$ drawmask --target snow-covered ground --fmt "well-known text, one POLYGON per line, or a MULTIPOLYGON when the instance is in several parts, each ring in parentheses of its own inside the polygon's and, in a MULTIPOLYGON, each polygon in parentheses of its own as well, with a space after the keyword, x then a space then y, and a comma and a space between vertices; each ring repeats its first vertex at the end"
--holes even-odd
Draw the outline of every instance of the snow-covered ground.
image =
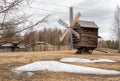
POLYGON ((63 63, 56 61, 40 61, 36 62, 22 66, 12 69, 13 72, 20 73, 24 71, 28 71, 26 72, 33 71, 37 71, 44 70, 42 71, 46 70, 56 72, 66 72, 77 73, 92 74, 100 74, 111 75, 115 75, 120 74, 120 71, 110 70, 101 69, 88 67, 80 66, 69 64, 63 63))
POLYGON ((85 62, 83 63, 90 62, 117 62, 112 60, 106 59, 99 59, 93 60, 87 59, 77 58, 71 57, 69 58, 63 58, 59 61, 64 62, 85 62))

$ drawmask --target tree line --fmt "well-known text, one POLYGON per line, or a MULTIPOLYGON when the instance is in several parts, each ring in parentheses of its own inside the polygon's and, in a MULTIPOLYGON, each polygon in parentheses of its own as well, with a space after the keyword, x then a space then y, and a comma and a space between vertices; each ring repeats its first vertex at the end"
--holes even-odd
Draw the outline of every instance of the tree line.
POLYGON ((42 42, 52 45, 54 47, 55 45, 58 49, 59 51, 61 45, 62 46, 71 46, 69 44, 69 40, 68 42, 67 38, 61 42, 60 41, 60 36, 62 35, 62 31, 60 29, 56 28, 45 28, 43 29, 38 31, 34 30, 30 30, 26 32, 23 36, 22 40, 17 40, 21 43, 26 45, 24 46, 30 45, 30 47, 32 47, 33 52, 34 50, 36 45, 40 45, 36 42, 41 42, 42 44, 42 42))
POLYGON ((30 31, 25 33, 23 37, 24 37, 23 42, 23 43, 28 44, 33 44, 37 42, 38 41, 44 42, 48 43, 52 45, 61 45, 59 44, 63 45, 64 43, 64 45, 68 43, 67 42, 65 39, 61 44, 60 41, 60 36, 62 35, 62 31, 60 29, 56 28, 44 28, 44 29, 37 31, 30 31))
POLYGON ((105 48, 116 49, 116 51, 119 47, 119 43, 118 45, 119 42, 116 40, 100 40, 98 43, 98 47, 101 48, 105 48))

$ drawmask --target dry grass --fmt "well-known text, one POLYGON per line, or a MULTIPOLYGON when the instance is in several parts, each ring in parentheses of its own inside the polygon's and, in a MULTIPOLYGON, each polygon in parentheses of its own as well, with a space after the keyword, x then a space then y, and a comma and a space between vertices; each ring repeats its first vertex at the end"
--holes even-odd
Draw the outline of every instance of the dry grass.
POLYGON ((85 55, 79 55, 73 54, 76 52, 74 51, 51 51, 47 52, 18 52, 14 53, 10 52, 4 53, 0 53, 0 81, 120 81, 120 75, 114 76, 97 75, 81 74, 79 74, 59 72, 58 73, 45 71, 40 71, 34 72, 34 76, 30 78, 26 77, 26 73, 25 73, 21 76, 19 76, 19 77, 10 72, 11 69, 15 67, 37 61, 48 60, 55 60, 59 61, 61 58, 68 57, 77 57, 84 58, 95 59, 104 58, 108 59, 115 60, 118 62, 116 63, 73 63, 71 64, 80 65, 94 67, 101 68, 117 70, 120 70, 120 54, 114 53, 107 54, 100 52, 95 51, 92 55, 87 54, 85 55))

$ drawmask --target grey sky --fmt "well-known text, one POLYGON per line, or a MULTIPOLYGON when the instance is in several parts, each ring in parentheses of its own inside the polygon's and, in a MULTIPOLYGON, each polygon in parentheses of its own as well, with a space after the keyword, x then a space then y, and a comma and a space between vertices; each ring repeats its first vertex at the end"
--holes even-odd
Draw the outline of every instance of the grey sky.
POLYGON ((73 6, 74 10, 74 16, 78 13, 76 12, 81 12, 82 16, 81 16, 80 20, 92 21, 96 22, 96 23, 99 27, 99 35, 105 39, 105 40, 110 39, 112 34, 111 32, 111 28, 114 12, 117 5, 120 5, 120 0, 33 0, 30 6, 32 7, 29 10, 28 8, 29 12, 33 13, 33 19, 39 20, 41 18, 48 14, 53 14, 49 19, 50 22, 47 24, 45 25, 44 23, 45 26, 54 27, 65 28, 61 26, 57 23, 58 18, 59 19, 60 18, 64 20, 65 22, 69 23, 69 7, 72 6, 73 6))

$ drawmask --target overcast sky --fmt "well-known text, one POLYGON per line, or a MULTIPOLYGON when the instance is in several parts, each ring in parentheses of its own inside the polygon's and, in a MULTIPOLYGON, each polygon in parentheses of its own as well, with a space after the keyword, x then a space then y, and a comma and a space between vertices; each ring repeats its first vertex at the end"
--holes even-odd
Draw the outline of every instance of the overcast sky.
POLYGON ((100 35, 103 39, 107 40, 110 39, 112 34, 111 31, 112 24, 114 12, 116 8, 117 5, 120 5, 120 0, 33 0, 31 4, 30 5, 31 8, 30 9, 26 9, 30 12, 30 14, 32 13, 33 14, 33 18, 31 19, 39 20, 43 17, 48 14, 52 14, 52 15, 49 19, 49 20, 48 24, 43 24, 46 25, 41 27, 57 27, 58 27, 62 29, 65 27, 60 26, 57 22, 58 19, 60 18, 65 21, 65 22, 69 24, 69 7, 73 6, 74 10, 74 16, 78 13, 76 12, 80 12, 82 15, 80 19, 80 20, 93 21, 99 26, 99 37, 100 35))

